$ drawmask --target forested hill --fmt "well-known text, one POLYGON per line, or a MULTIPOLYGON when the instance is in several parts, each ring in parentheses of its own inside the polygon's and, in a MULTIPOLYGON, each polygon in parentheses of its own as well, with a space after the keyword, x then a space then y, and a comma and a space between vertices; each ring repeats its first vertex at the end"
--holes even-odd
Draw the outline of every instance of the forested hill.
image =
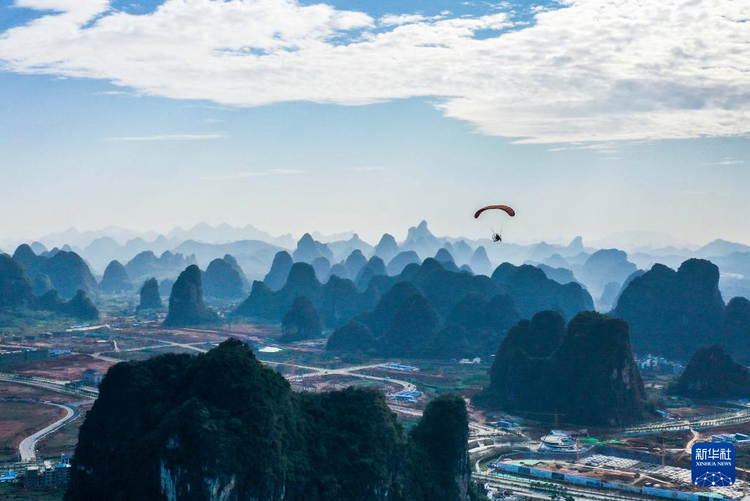
POLYGON ((411 501, 424 500, 464 501, 472 499, 467 451, 468 425, 464 401, 456 396, 442 396, 430 402, 416 427, 407 435, 385 403, 383 395, 371 390, 349 388, 343 391, 314 394, 295 394, 281 374, 263 366, 248 347, 236 340, 228 340, 206 354, 195 356, 169 354, 140 362, 123 362, 111 368, 100 388, 100 396, 81 427, 67 499, 74 501, 149 499, 296 501, 336 500, 411 501))

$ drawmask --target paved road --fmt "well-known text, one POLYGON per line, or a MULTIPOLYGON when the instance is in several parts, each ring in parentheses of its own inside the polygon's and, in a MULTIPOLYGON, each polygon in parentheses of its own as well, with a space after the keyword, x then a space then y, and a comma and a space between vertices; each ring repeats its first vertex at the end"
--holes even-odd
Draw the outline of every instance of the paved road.
POLYGON ((686 444, 684 451, 689 454, 691 453, 693 445, 700 440, 701 436, 699 432, 693 429, 689 430, 691 431, 693 436, 690 441, 686 444))
POLYGON ((49 402, 36 402, 38 403, 57 407, 66 411, 66 415, 62 418, 46 427, 27 437, 19 444, 19 451, 22 462, 30 462, 36 460, 36 446, 39 441, 48 435, 56 431, 80 414, 79 409, 73 405, 69 404, 60 404, 49 402))
MULTIPOLYGON (((298 368, 310 371, 302 374, 298 374, 295 378, 302 379, 313 377, 330 376, 347 376, 384 382, 401 386, 403 390, 408 391, 416 390, 418 388, 412 383, 407 381, 395 379, 387 376, 375 376, 358 373, 359 371, 377 368, 383 366, 382 362, 377 364, 361 365, 335 369, 327 368, 323 368, 293 364, 298 368)), ((288 362, 279 362, 261 361, 269 365, 274 365, 291 366, 292 364, 288 362)))
POLYGON ((65 385, 70 381, 63 381, 37 377, 22 377, 16 374, 0 373, 0 381, 5 381, 11 383, 37 387, 64 394, 94 398, 98 397, 98 389, 87 387, 82 387, 72 388, 65 385))
MULTIPOLYGON (((65 410, 66 414, 63 418, 24 439, 18 447, 22 462, 34 461, 36 457, 35 449, 38 441, 52 433, 80 415, 79 405, 93 402, 93 399, 81 402, 71 403, 36 402, 43 404, 52 405, 65 410)), ((36 387, 60 393, 77 396, 94 397, 98 396, 98 390, 92 388, 78 389, 72 389, 64 385, 68 382, 36 377, 28 378, 20 378, 14 374, 0 373, 0 381, 4 381, 36 387)))
POLYGON ((750 422, 750 410, 740 410, 735 411, 697 417, 690 419, 675 421, 662 422, 628 428, 622 431, 622 435, 642 435, 667 432, 688 431, 693 429, 710 428, 742 423, 750 422))

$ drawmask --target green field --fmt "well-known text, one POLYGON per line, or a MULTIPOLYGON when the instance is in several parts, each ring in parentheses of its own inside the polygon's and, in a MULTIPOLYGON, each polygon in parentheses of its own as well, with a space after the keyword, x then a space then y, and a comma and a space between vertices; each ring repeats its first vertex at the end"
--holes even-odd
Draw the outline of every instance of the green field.
POLYGON ((65 490, 61 488, 42 487, 30 489, 23 489, 19 484, 0 484, 0 498, 4 501, 63 501, 65 490))

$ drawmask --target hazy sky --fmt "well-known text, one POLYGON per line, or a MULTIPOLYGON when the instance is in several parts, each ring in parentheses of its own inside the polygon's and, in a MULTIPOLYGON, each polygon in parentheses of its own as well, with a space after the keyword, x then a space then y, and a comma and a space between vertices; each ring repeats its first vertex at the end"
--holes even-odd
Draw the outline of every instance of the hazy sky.
POLYGON ((750 2, 575 0, 557 3, 370 0, 321 3, 280 0, 168 0, 161 2, 90 0, 0 0, 0 237, 32 237, 73 226, 83 230, 112 225, 161 231, 200 222, 254 225, 275 234, 355 230, 370 241, 386 231, 403 238, 406 228, 426 218, 435 233, 481 237, 488 233, 470 217, 476 207, 489 203, 509 203, 517 209, 518 217, 506 226, 506 238, 517 241, 566 239, 580 233, 590 241, 631 232, 668 233, 678 240, 703 243, 718 237, 750 243, 750 49, 750 2))

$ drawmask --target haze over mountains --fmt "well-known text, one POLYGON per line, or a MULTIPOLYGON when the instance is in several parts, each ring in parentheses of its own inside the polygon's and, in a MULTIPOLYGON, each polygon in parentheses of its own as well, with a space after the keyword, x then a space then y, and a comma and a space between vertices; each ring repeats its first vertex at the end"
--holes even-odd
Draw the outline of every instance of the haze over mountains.
POLYGON ((16 270, 5 279, 40 299, 25 301, 21 306, 63 313, 63 299, 97 301, 97 296, 128 295, 144 294, 138 312, 161 311, 159 300, 169 304, 167 325, 186 326, 222 321, 212 308, 220 304, 228 317, 284 324, 288 336, 297 340, 321 336, 321 329, 335 329, 331 350, 360 344, 361 351, 388 356, 446 357, 451 353, 469 356, 492 354, 509 329, 518 321, 546 310, 557 311, 567 323, 580 312, 596 310, 628 321, 634 350, 687 359, 708 339, 733 352, 740 362, 750 361, 750 319, 746 298, 750 296, 750 247, 720 239, 695 250, 665 248, 631 254, 619 249, 594 249, 581 236, 564 245, 543 242, 527 245, 435 236, 424 221, 409 229, 404 241, 386 233, 373 245, 353 233, 344 240, 332 240, 308 233, 287 248, 262 240, 215 241, 236 236, 263 235, 252 227, 239 228, 199 225, 191 230, 157 237, 150 243, 137 238, 120 245, 110 237, 98 236, 81 250, 66 244, 49 250, 42 242, 19 245, 5 270, 16 270), (420 342, 403 344, 403 332, 418 332, 420 342), (177 235, 201 237, 213 241, 179 240, 177 235), (121 261, 114 258, 138 251, 133 257, 121 261), (174 248, 163 250, 170 237, 174 248))
MULTIPOLYGON (((346 261, 355 250, 361 251, 361 256, 351 256, 362 263, 374 255, 382 259, 390 275, 399 274, 407 264, 433 257, 445 246, 458 267, 467 266, 475 273, 490 275, 496 266, 503 262, 537 265, 549 277, 562 283, 577 282, 584 284, 601 310, 611 309, 627 276, 637 270, 649 270, 656 262, 676 269, 683 261, 694 257, 708 259, 720 267, 720 287, 727 299, 750 292, 750 245, 717 239, 703 246, 636 246, 618 249, 588 247, 580 236, 565 245, 542 242, 527 244, 507 242, 495 246, 489 239, 472 240, 467 238, 434 236, 424 221, 408 230, 406 238, 401 241, 386 233, 378 242, 365 242, 354 231, 326 236, 314 231, 297 241, 289 235, 274 236, 249 224, 239 228, 224 223, 217 226, 201 223, 187 230, 178 227, 164 234, 137 232, 115 227, 94 231, 80 232, 74 229, 47 235, 27 243, 36 254, 56 253, 56 249, 73 250, 88 263, 93 274, 100 277, 114 259, 126 266, 131 282, 140 283, 151 276, 174 280, 187 265, 196 264, 205 270, 211 261, 230 255, 235 259, 248 280, 264 279, 278 251, 285 250, 297 261, 312 263, 318 258, 324 258, 313 265, 316 269, 354 280, 351 269, 345 274, 339 263, 346 261)), ((0 245, 8 253, 22 243, 5 240, 0 245)))

